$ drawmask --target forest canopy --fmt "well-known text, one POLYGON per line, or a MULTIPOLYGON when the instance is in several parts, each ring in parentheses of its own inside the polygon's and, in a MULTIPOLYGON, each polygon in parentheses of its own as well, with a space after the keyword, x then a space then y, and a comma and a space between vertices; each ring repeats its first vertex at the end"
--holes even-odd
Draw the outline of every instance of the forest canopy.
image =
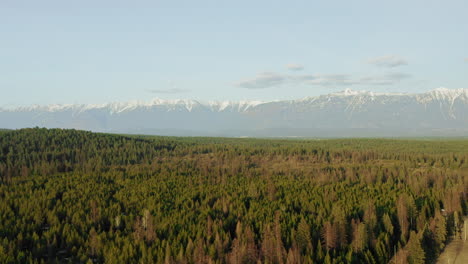
POLYGON ((190 138, 114 135, 72 130, 34 128, 0 132, 0 263, 389 263, 433 263, 450 238, 460 231, 463 216, 468 213, 468 140, 353 139, 309 140, 208 138, 190 138))

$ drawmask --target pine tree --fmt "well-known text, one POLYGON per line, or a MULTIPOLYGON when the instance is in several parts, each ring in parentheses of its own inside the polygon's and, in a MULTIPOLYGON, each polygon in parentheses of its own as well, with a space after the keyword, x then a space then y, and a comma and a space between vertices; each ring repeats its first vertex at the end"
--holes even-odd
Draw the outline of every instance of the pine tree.
POLYGON ((447 233, 446 220, 444 216, 439 213, 441 212, 436 212, 434 219, 434 228, 433 226, 434 239, 436 243, 438 246, 438 250, 442 250, 445 246, 445 242, 447 238, 447 233))
POLYGON ((401 240, 404 242, 408 241, 407 240, 409 228, 408 215, 408 209, 406 203, 406 195, 401 195, 398 199, 396 207, 397 207, 397 211, 398 219, 399 224, 401 233, 401 240))
POLYGON ((228 257, 229 263, 236 264, 241 264, 244 256, 243 253, 243 248, 239 239, 237 238, 235 238, 232 243, 232 247, 231 252, 228 257))
POLYGON ((296 234, 296 240, 298 248, 302 254, 304 254, 308 252, 312 249, 311 237, 310 232, 310 227, 307 223, 304 218, 301 218, 301 220, 299 223, 296 234))
POLYGON ((275 249, 277 262, 280 264, 284 263, 284 259, 286 255, 286 251, 283 244, 282 240, 281 231, 280 218, 280 214, 278 210, 275 214, 274 230, 275 242, 275 249))
POLYGON ((393 235, 393 232, 394 228, 391 220, 389 215, 386 213, 385 213, 382 218, 382 221, 386 232, 391 236, 393 235))
POLYGON ((97 256, 98 252, 100 248, 100 244, 98 236, 96 230, 93 228, 90 230, 89 239, 90 252, 92 256, 97 256))
POLYGON ((289 249, 287 257, 286 264, 299 264, 301 263, 300 254, 299 249, 298 251, 297 247, 293 247, 289 249))
POLYGON ((262 238, 262 244, 261 246, 262 254, 264 261, 264 262, 273 263, 275 262, 276 256, 275 240, 274 233, 272 232, 270 224, 267 224, 264 229, 263 235, 262 238))
POLYGON ((244 246, 244 256, 243 261, 246 263, 254 263, 257 261, 258 257, 258 251, 255 242, 254 234, 250 226, 247 226, 244 230, 243 240, 244 246))
POLYGON ((164 264, 168 264, 172 263, 172 259, 171 252, 170 244, 168 243, 166 243, 165 254, 164 264))
POLYGON ((359 252, 363 251, 366 247, 368 239, 367 233, 367 229, 366 224, 359 221, 360 220, 355 221, 353 218, 351 225, 352 225, 352 237, 353 235, 352 243, 352 247, 354 251, 355 252, 359 252))
POLYGON ((410 237, 407 245, 408 253, 408 260, 409 264, 423 264, 425 260, 425 254, 423 249, 421 245, 420 239, 419 239, 417 234, 413 231, 410 232, 410 237))
POLYGON ((328 220, 324 225, 322 229, 322 233, 321 233, 323 241, 323 244, 326 250, 328 251, 336 247, 336 231, 333 226, 328 220))
POLYGON ((323 250, 321 244, 320 240, 319 239, 317 243, 316 254, 316 258, 319 262, 323 260, 324 256, 323 250))
POLYGON ((133 226, 133 236, 134 238, 137 242, 143 239, 144 237, 144 233, 145 231, 142 224, 141 218, 138 216, 137 216, 133 226))

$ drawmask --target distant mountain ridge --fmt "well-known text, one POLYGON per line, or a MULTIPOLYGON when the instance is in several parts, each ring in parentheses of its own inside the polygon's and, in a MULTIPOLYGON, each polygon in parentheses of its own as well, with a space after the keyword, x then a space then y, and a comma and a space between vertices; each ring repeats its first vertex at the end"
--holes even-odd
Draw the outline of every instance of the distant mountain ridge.
POLYGON ((0 127, 11 129, 36 126, 45 127, 71 128, 104 132, 196 136, 205 136, 314 137, 325 137, 436 136, 468 136, 468 89, 452 89, 441 88, 418 94, 377 93, 366 91, 347 90, 340 92, 294 100, 264 102, 260 101, 216 101, 202 102, 194 100, 169 100, 155 99, 148 102, 134 101, 123 103, 111 103, 96 105, 56 105, 20 107, 9 109, 0 109, 0 127))

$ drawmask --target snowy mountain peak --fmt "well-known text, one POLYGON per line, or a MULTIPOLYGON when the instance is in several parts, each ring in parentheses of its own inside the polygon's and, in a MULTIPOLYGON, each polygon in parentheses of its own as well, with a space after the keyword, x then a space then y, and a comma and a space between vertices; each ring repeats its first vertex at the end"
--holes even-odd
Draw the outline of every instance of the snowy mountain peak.
MULTIPOLYGON (((196 100, 184 99, 175 99, 169 100, 165 99, 155 98, 148 101, 134 100, 126 102, 116 102, 101 104, 65 104, 35 105, 27 107, 19 107, 11 109, 1 109, 1 111, 13 111, 26 112, 31 111, 52 112, 71 111, 75 113, 81 113, 85 111, 98 110, 102 110, 107 111, 111 114, 117 114, 138 109, 147 109, 152 108, 165 109, 165 111, 186 111, 191 112, 196 108, 204 109, 214 112, 230 111, 243 112, 248 111, 265 103, 280 102, 282 101, 215 101, 201 102, 196 100)), ((355 106, 364 104, 367 102, 378 100, 389 100, 389 98, 405 96, 414 98, 420 103, 425 104, 435 101, 443 101, 452 104, 458 99, 468 103, 468 89, 456 89, 438 88, 428 92, 417 94, 391 93, 383 93, 361 90, 346 89, 342 91, 330 93, 325 95, 307 97, 302 99, 287 101, 290 105, 296 102, 305 103, 312 103, 316 101, 328 101, 341 98, 343 100, 354 98, 350 103, 355 106)))
POLYGON ((4 110, 0 108, 0 122, 3 128, 16 128, 40 126, 45 127, 71 128, 106 132, 173 135, 272 136, 383 136, 412 135, 416 136, 433 135, 451 135, 464 136, 468 135, 468 89, 453 89, 439 88, 428 92, 417 94, 380 93, 365 91, 346 90, 319 96, 309 97, 297 100, 263 102, 259 101, 211 101, 205 102, 185 99, 167 100, 158 98, 146 101, 133 101, 102 104, 74 104, 22 107, 4 110))
POLYGON ((388 93, 378 92, 363 90, 359 90, 345 89, 345 90, 338 92, 334 93, 330 93, 329 96, 372 96, 370 97, 377 96, 394 96, 407 95, 403 93, 388 93))
POLYGON ((213 111, 220 112, 230 110, 234 110, 239 112, 243 112, 246 111, 251 108, 259 105, 264 103, 266 102, 260 101, 208 101, 207 106, 213 111))
POLYGON ((464 88, 456 89, 451 89, 440 87, 442 88, 438 88, 427 93, 438 99, 454 99, 460 97, 468 98, 468 89, 462 89, 464 88))
POLYGON ((155 98, 149 101, 134 100, 125 102, 114 102, 102 104, 62 104, 40 105, 34 105, 26 107, 20 107, 9 109, 0 109, 3 111, 18 111, 22 112, 35 111, 50 112, 71 111, 79 113, 90 110, 107 109, 112 114, 117 114, 128 111, 132 111, 138 109, 146 109, 154 107, 166 108, 167 111, 181 110, 185 110, 189 112, 193 111, 195 107, 205 108, 211 111, 218 112, 229 110, 242 112, 266 102, 262 101, 216 101, 200 102, 196 100, 184 99, 174 99, 170 100, 155 98))
POLYGON ((468 89, 464 88, 456 89, 449 89, 445 88, 441 87, 443 88, 438 88, 423 94, 416 95, 418 101, 422 103, 426 103, 434 101, 443 101, 448 102, 448 103, 453 105, 453 104, 456 100, 460 100, 466 102, 468 102, 468 89))
POLYGON ((342 91, 332 94, 333 95, 344 96, 348 96, 365 95, 373 95, 373 92, 363 90, 359 91, 357 90, 353 90, 348 88, 342 91))

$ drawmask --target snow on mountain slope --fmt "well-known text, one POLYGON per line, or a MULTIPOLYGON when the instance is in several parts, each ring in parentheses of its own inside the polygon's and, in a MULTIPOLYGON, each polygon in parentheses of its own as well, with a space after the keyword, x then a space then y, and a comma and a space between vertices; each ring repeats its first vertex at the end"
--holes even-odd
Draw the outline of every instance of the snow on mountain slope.
MULTIPOLYGON (((37 105, 6 109, 2 111, 39 111, 54 112, 71 110, 80 112, 88 110, 99 109, 106 109, 114 114, 134 110, 138 108, 149 108, 157 106, 165 107, 169 111, 179 110, 184 109, 190 112, 196 107, 206 108, 212 111, 220 112, 227 109, 242 112, 262 104, 271 102, 255 101, 209 101, 205 103, 194 100, 181 99, 167 100, 156 98, 150 101, 139 101, 117 102, 102 104, 92 104, 88 105, 80 104, 67 104, 37 105)), ((288 101, 293 104, 296 103, 330 102, 335 98, 354 98, 348 102, 352 105, 364 104, 369 101, 373 101, 377 98, 384 102, 387 97, 403 97, 416 98, 417 101, 424 104, 434 101, 450 102, 451 106, 458 99, 468 102, 468 89, 455 89, 439 88, 429 92, 420 94, 388 93, 377 93, 369 91, 359 91, 348 89, 342 91, 319 96, 311 97, 288 101)))
POLYGON ((186 111, 190 112, 195 108, 205 108, 215 112, 220 112, 226 110, 235 110, 239 112, 242 112, 265 102, 259 101, 211 101, 204 103, 194 100, 181 99, 169 100, 159 99, 157 98, 150 101, 140 101, 116 102, 104 104, 91 104, 87 105, 81 104, 63 104, 41 105, 34 105, 26 107, 21 107, 5 109, 0 108, 0 111, 22 112, 35 111, 53 112, 66 111, 82 112, 84 111, 100 109, 106 109, 112 114, 116 114, 127 111, 131 111, 139 108, 146 109, 154 107, 164 107, 168 111, 186 110, 186 111))
POLYGON ((439 88, 423 94, 416 95, 419 100, 424 103, 430 101, 448 101, 453 102, 457 99, 464 100, 462 101, 468 102, 468 89, 455 89, 439 88))
POLYGON ((349 136, 448 135, 468 136, 468 89, 452 89, 440 88, 429 92, 419 94, 383 93, 347 90, 330 94, 294 100, 265 102, 257 101, 214 101, 204 102, 193 100, 172 100, 154 99, 150 101, 137 101, 121 102, 93 105, 62 105, 35 106, 0 109, 0 128, 16 128, 36 126, 71 128, 99 131, 137 133, 188 135, 259 136, 349 136))

